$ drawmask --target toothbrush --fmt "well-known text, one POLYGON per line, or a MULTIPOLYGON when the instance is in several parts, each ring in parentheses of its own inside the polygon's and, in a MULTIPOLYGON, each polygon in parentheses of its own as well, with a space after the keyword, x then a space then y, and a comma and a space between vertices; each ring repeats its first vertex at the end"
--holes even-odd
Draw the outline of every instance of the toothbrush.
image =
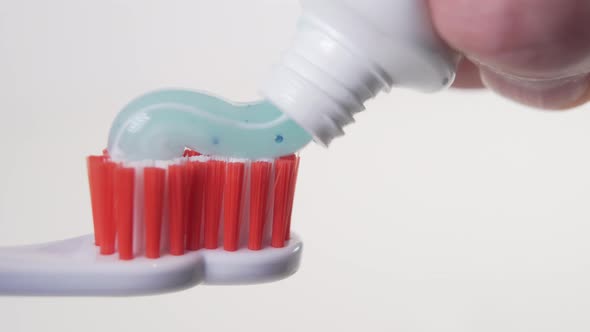
POLYGON ((295 273, 299 265, 302 249, 301 239, 290 232, 290 221, 299 157, 293 155, 311 140, 309 136, 270 104, 262 103, 236 105, 205 94, 183 90, 166 90, 148 94, 133 101, 119 113, 112 126, 108 146, 103 155, 87 157, 95 234, 44 244, 0 248, 0 294, 17 295, 77 295, 112 296, 154 294, 184 289, 200 284, 249 284, 278 280, 295 273), (190 198, 197 204, 187 204, 190 198))
MULTIPOLYGON (((302 248, 301 239, 289 233, 292 195, 298 162, 297 157, 280 158, 297 152, 313 139, 326 147, 334 138, 344 135, 343 128, 354 121, 354 115, 363 110, 366 101, 395 86, 430 92, 442 90, 452 85, 460 56, 441 40, 431 24, 427 0, 302 0, 303 11, 293 43, 261 91, 267 102, 237 105, 205 94, 181 90, 159 91, 136 99, 119 114, 112 125, 107 148, 108 156, 92 157, 89 162, 95 213, 95 235, 50 244, 0 249, 0 294, 116 295, 147 294, 187 288, 198 283, 248 283, 280 279, 297 271, 302 248), (273 182, 290 189, 275 191, 273 199, 273 214, 271 246, 263 247, 264 237, 258 229, 256 246, 245 249, 237 234, 242 218, 235 209, 224 209, 224 217, 218 219, 220 205, 241 202, 245 182, 253 187, 252 179, 259 175, 258 162, 269 163, 273 162, 274 176, 262 171, 273 182), (181 254, 185 223, 182 216, 184 194, 178 183, 183 184, 187 164, 207 163, 206 170, 220 173, 206 185, 208 218, 204 225, 205 249, 181 254), (157 224, 158 217, 150 218, 155 211, 169 217, 163 219, 162 237, 170 242, 153 243, 158 237, 146 227, 145 250, 131 246, 140 244, 136 222, 142 219, 140 206, 150 206, 154 211, 145 210, 144 220, 149 219, 148 225, 157 224), (97 200, 96 192, 113 192, 127 204, 111 206, 105 198, 97 200), (281 163, 289 163, 290 177, 275 177, 281 163), (216 248, 218 223, 222 223, 224 250, 216 248), (194 156, 179 160, 186 148, 203 153, 205 157, 194 156), (145 188, 160 188, 140 201, 141 185, 145 188), (107 215, 107 224, 96 217, 102 213, 107 215), (149 246, 149 256, 165 253, 161 258, 146 258, 149 246), (230 174, 231 182, 222 181, 222 174, 230 174), (97 238, 102 256, 93 244, 97 238), (117 249, 122 261, 112 255, 117 249), (232 195, 220 193, 222 186, 232 195), (169 202, 160 208, 157 202, 169 202), (113 223, 113 212, 119 223, 113 223)), ((189 250, 198 246, 193 242, 201 239, 193 230, 189 250)), ((264 195, 250 196, 262 201, 264 195)), ((248 224, 260 227, 259 220, 248 224)))

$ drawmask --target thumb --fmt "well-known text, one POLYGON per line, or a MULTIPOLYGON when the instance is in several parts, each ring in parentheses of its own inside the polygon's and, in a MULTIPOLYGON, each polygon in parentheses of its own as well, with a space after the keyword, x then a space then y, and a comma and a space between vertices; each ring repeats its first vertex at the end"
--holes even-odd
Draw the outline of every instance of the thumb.
POLYGON ((483 0, 479 1, 465 0, 431 0, 430 4, 434 24, 440 34, 450 45, 458 50, 479 67, 482 81, 486 86, 507 97, 525 104, 546 109, 559 109, 573 107, 590 100, 590 0, 483 0))

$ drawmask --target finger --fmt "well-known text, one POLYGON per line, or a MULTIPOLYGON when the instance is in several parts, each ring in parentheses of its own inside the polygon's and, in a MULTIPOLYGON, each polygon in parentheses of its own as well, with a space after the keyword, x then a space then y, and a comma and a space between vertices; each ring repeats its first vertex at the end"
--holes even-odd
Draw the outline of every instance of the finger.
POLYGON ((588 102, 588 94, 590 91, 590 79, 588 75, 584 75, 573 77, 550 80, 530 80, 519 78, 512 78, 504 74, 489 70, 481 69, 481 78, 484 85, 502 95, 520 103, 546 109, 561 110, 576 107, 588 102))
POLYGON ((481 69, 483 81, 485 85, 510 98, 529 105, 545 108, 557 109, 579 104, 586 96, 590 82, 586 74, 590 72, 590 0, 582 0, 431 0, 430 4, 434 23, 441 36, 453 47, 461 51, 481 69))

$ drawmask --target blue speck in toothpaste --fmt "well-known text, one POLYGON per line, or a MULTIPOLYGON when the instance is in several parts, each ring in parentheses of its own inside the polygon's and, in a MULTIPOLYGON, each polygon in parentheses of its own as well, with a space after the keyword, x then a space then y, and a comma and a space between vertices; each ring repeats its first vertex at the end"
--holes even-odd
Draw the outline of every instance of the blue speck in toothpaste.
POLYGON ((218 137, 214 137, 212 141, 212 142, 214 145, 218 145, 220 142, 219 138, 218 137))
POLYGON ((283 136, 279 134, 280 135, 276 135, 275 140, 276 143, 282 143, 284 139, 284 137, 283 136))

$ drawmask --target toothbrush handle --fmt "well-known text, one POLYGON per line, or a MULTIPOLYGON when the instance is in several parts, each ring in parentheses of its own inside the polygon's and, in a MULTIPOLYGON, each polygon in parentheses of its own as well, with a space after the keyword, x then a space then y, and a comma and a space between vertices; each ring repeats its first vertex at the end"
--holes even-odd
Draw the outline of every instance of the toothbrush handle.
POLYGON ((116 255, 105 256, 100 255, 91 235, 56 242, 28 246, 0 247, 0 295, 38 296, 42 295, 73 296, 123 296, 157 294, 190 288, 200 283, 209 284, 254 284, 279 280, 294 274, 299 266, 302 250, 302 241, 293 234, 285 248, 267 248, 257 251, 242 249, 235 252, 227 252, 222 249, 193 251, 181 256, 166 255, 156 260, 140 257, 127 261, 120 261, 116 255))
POLYGON ((93 242, 93 236, 88 235, 57 242, 25 246, 0 247, 0 295, 38 296, 49 295, 67 296, 88 295, 110 295, 114 296, 159 293, 192 287, 203 280, 202 259, 198 256, 187 256, 180 260, 161 260, 157 265, 145 260, 127 264, 113 256, 100 256, 93 242))

